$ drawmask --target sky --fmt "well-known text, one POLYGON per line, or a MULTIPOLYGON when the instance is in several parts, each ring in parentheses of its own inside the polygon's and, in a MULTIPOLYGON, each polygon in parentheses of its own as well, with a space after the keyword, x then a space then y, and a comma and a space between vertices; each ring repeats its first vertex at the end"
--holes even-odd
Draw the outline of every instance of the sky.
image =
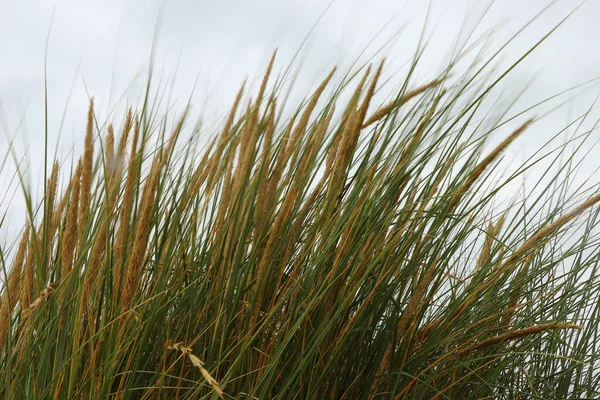
MULTIPOLYGON (((154 76, 173 84, 173 102, 175 112, 192 95, 192 112, 210 121, 223 115, 245 77, 255 86, 274 49, 278 48, 277 68, 284 69, 301 47, 297 88, 312 88, 333 65, 348 66, 355 60, 379 59, 385 54, 390 74, 401 76, 424 29, 428 41, 427 50, 415 77, 415 85, 432 80, 441 69, 454 44, 472 29, 474 38, 495 30, 485 48, 486 54, 493 54, 503 42, 541 11, 545 10, 502 54, 497 64, 508 66, 571 12, 571 16, 517 68, 506 77, 501 90, 509 97, 530 86, 517 105, 524 108, 577 85, 586 85, 550 103, 547 107, 569 100, 566 105, 542 121, 511 153, 512 158, 522 159, 593 104, 600 86, 594 79, 600 77, 600 23, 600 1, 496 0, 368 0, 223 0, 219 1, 193 0, 63 0, 0 0, 0 160, 0 213, 8 213, 0 232, 20 228, 25 217, 21 192, 15 180, 15 158, 22 161, 34 193, 40 194, 44 157, 44 67, 46 71, 48 90, 48 147, 68 169, 72 158, 81 153, 89 97, 94 96, 99 119, 121 121, 128 106, 141 104, 151 51, 155 47, 154 76)), ((588 157, 581 172, 582 179, 596 173, 598 157, 588 157)))

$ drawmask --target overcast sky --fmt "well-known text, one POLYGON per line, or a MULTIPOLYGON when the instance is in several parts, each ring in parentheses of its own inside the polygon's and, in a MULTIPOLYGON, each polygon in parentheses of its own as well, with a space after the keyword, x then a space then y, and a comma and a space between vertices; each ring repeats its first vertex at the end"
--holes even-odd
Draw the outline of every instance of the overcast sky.
MULTIPOLYGON (((44 49, 49 39, 47 65, 49 110, 49 139, 51 152, 58 142, 58 159, 64 161, 81 152, 88 95, 95 96, 99 118, 121 119, 128 105, 139 104, 145 81, 152 43, 157 32, 155 70, 166 79, 177 70, 173 96, 187 99, 197 78, 198 84, 192 102, 196 115, 222 115, 244 77, 255 78, 261 74, 274 48, 279 47, 277 68, 282 68, 289 62, 316 23, 304 49, 297 86, 310 88, 334 64, 348 65, 359 56, 366 44, 375 38, 362 59, 366 60, 393 37, 393 44, 385 48, 391 73, 410 59, 428 14, 428 50, 415 79, 415 84, 426 82, 439 72, 461 29, 471 30, 480 20, 475 37, 495 27, 497 31, 487 50, 490 54, 506 39, 548 4, 548 0, 496 0, 488 11, 489 0, 336 0, 203 1, 191 0, 64 0, 11 1, 0 0, 0 151, 4 161, 10 139, 15 138, 18 156, 28 153, 32 184, 39 187, 43 162, 43 101, 44 49), (64 113, 64 125, 58 139, 64 113)), ((524 107, 566 89, 600 76, 600 0, 588 0, 521 66, 508 76, 503 88, 509 93, 516 93, 531 80, 536 79, 521 103, 524 107)), ((564 0, 556 2, 506 50, 501 62, 513 61, 581 3, 575 0, 564 0)), ((527 148, 540 144, 566 124, 568 118, 583 112, 600 92, 597 82, 584 87, 564 110, 547 119, 521 146, 527 148)), ((10 185, 14 164, 9 160, 0 174, 0 212, 10 211, 8 223, 20 225, 24 217, 20 200, 1 197, 10 185)), ((596 156, 582 173, 591 174, 599 163, 596 156)))

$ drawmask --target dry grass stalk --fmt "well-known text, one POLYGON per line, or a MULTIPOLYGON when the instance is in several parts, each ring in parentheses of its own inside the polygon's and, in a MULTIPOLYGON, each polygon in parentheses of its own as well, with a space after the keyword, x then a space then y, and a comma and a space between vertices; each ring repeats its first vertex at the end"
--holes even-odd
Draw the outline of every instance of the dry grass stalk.
POLYGON ((299 156, 302 145, 300 146, 302 136, 306 134, 306 130, 311 116, 320 98, 336 71, 336 68, 334 67, 312 95, 290 137, 290 143, 287 148, 288 154, 292 155, 291 165, 296 165, 297 159, 299 156))
POLYGON ((29 242, 26 258, 24 265, 23 277, 20 296, 20 306, 22 309, 28 307, 32 300, 32 295, 34 288, 34 274, 35 258, 36 246, 37 244, 39 249, 38 238, 34 229, 30 229, 31 239, 29 242))
POLYGON ((434 199, 444 178, 447 176, 453 166, 455 165, 457 157, 461 154, 466 142, 462 142, 445 162, 441 170, 437 176, 432 186, 431 190, 428 194, 428 200, 422 203, 424 207, 430 200, 434 199))
MULTIPOLYGON (((236 114, 244 92, 247 81, 246 78, 238 91, 238 92, 229 113, 223 129, 220 134, 214 139, 217 143, 214 154, 211 155, 207 165, 200 164, 194 174, 195 178, 194 191, 200 188, 201 183, 199 177, 205 173, 209 179, 208 186, 208 192, 212 193, 213 190, 218 181, 213 175, 216 173, 217 168, 220 164, 223 153, 229 144, 231 145, 233 131, 232 129, 236 114)), ((233 142, 237 142, 238 138, 236 138, 233 142)), ((209 148, 213 148, 212 144, 209 148)))
POLYGON ((263 146, 261 169, 262 170, 258 188, 255 212, 255 219, 256 223, 255 230, 255 236, 258 238, 261 233, 264 232, 265 226, 267 222, 265 218, 268 210, 266 208, 267 204, 266 201, 269 184, 269 166, 271 159, 271 150, 273 136, 275 128, 275 114, 276 104, 274 100, 271 104, 270 111, 267 121, 267 125, 263 146))
POLYGON ((268 81, 270 77, 276 56, 278 50, 274 50, 261 84, 258 95, 255 102, 250 101, 249 106, 245 115, 247 119, 241 133, 241 143, 239 161, 235 175, 234 193, 237 193, 251 167, 252 155, 256 147, 256 144, 259 137, 258 127, 260 106, 262 102, 268 81))
POLYGON ((510 268, 519 260, 529 255, 531 251, 539 247, 542 242, 550 235, 591 207, 600 202, 600 194, 593 196, 568 213, 559 218, 552 223, 541 228, 506 259, 498 268, 494 270, 487 282, 480 285, 476 288, 472 292, 451 316, 450 321, 456 318, 461 314, 476 300, 478 295, 483 291, 502 274, 507 273, 510 268))
POLYGON ((411 156, 418 147, 427 127, 432 123, 432 118, 436 111, 440 101, 444 96, 446 92, 442 89, 438 96, 436 96, 432 102, 431 106, 421 121, 412 137, 409 136, 410 140, 404 146, 398 164, 394 173, 395 173, 402 169, 406 168, 406 163, 412 158, 411 156))
POLYGON ((323 211, 329 210, 330 214, 324 216, 326 219, 330 217, 334 208, 333 205, 338 198, 346 182, 346 176, 348 168, 354 156, 353 136, 359 126, 359 113, 355 110, 349 116, 344 130, 341 135, 340 143, 337 152, 331 171, 326 202, 323 211))
POLYGON ((127 113, 123 127, 120 137, 118 146, 117 151, 117 160, 122 168, 124 161, 127 143, 128 137, 129 139, 129 134, 133 125, 133 112, 131 108, 130 108, 127 113))
POLYGON ((21 237, 17 251, 8 277, 8 281, 4 288, 0 305, 0 352, 4 347, 7 340, 10 327, 10 318, 18 300, 20 287, 22 278, 22 270, 30 232, 30 225, 28 224, 21 237))
POLYGON ((233 178, 231 168, 226 169, 226 174, 223 181, 223 187, 219 201, 217 215, 212 233, 214 242, 215 241, 222 237, 222 234, 229 202, 230 202, 233 182, 233 178))
POLYGON ((125 283, 123 294, 122 304, 124 308, 128 307, 136 291, 139 281, 140 272, 142 268, 145 250, 147 245, 147 238, 153 213, 156 188, 160 171, 158 159, 155 159, 155 164, 151 170, 143 193, 138 224, 133 243, 130 257, 124 267, 125 283))
MULTIPOLYGON (((207 191, 212 194, 214 189, 217 184, 219 179, 215 176, 219 166, 221 166, 221 159, 226 148, 231 144, 233 131, 232 129, 236 114, 244 92, 247 80, 244 80, 237 94, 229 113, 223 129, 220 134, 215 138, 216 146, 215 152, 211 155, 207 165, 199 164, 197 169, 194 174, 194 186, 193 193, 197 192, 205 179, 208 179, 207 186, 207 191)), ((206 156, 210 152, 207 150, 206 156)), ((210 149, 214 146, 211 144, 210 149)), ((233 141, 238 142, 237 139, 233 141)))
POLYGON ((488 227, 486 231, 486 236, 480 253, 477 260, 476 265, 476 270, 481 269, 484 264, 488 261, 490 256, 492 247, 495 242, 500 231, 503 225, 505 220, 506 214, 503 214, 495 224, 490 221, 488 227))
MULTIPOLYGON (((46 206, 47 208, 45 218, 51 225, 54 220, 53 216, 54 210, 54 205, 57 192, 58 182, 59 165, 58 161, 55 161, 52 170, 51 175, 48 181, 47 190, 46 197, 47 195, 47 202, 46 206)), ((51 230, 51 226, 48 226, 49 230, 51 230)))
MULTIPOLYGON (((111 165, 110 163, 112 162, 115 156, 115 138, 114 129, 112 124, 109 124, 108 129, 108 133, 105 140, 105 158, 108 164, 111 165)), ((114 170, 115 170, 115 168, 111 168, 114 170)))
POLYGON ((249 124, 252 112, 255 105, 253 101, 252 97, 250 97, 245 112, 241 118, 242 121, 246 121, 241 126, 238 132, 238 139, 240 144, 237 150, 238 150, 237 165, 235 166, 234 177, 234 182, 237 182, 240 178, 238 177, 242 174, 241 170, 246 163, 246 153, 248 153, 248 148, 250 145, 250 138, 252 135, 249 124))
POLYGON ((291 116, 283 132, 282 137, 280 141, 281 143, 277 156, 275 166, 281 165, 283 167, 289 159, 289 155, 291 154, 291 150, 289 148, 291 145, 291 135, 295 126, 295 122, 299 114, 299 112, 291 116))
MULTIPOLYGON (((337 187, 341 187, 346 178, 346 172, 352 161, 357 146, 362 125, 372 98, 375 92, 376 86, 384 65, 384 61, 382 61, 373 78, 371 84, 368 89, 362 104, 357 111, 352 112, 348 116, 347 124, 341 136, 338 152, 339 152, 334 168, 333 177, 333 182, 336 183, 336 189, 333 193, 337 196, 338 191, 337 187)), ((366 79, 369 69, 368 70, 363 79, 366 79)), ((364 85, 362 81, 360 87, 364 85)))
POLYGON ((124 267, 125 283, 122 305, 125 309, 129 306, 138 286, 147 244, 147 240, 154 210, 156 193, 160 174, 165 164, 170 157, 174 148, 177 137, 182 128, 185 116, 185 114, 180 120, 172 134, 170 139, 166 146, 165 152, 161 156, 157 154, 154 159, 143 191, 138 223, 133 244, 131 251, 131 255, 124 267))
POLYGON ((111 124, 108 129, 108 134, 105 143, 105 158, 108 165, 107 178, 107 193, 108 197, 103 208, 106 214, 103 219, 101 227, 93 243, 92 250, 86 270, 84 284, 82 301, 85 302, 89 297, 91 293, 92 287, 96 279, 98 269, 103 255, 106 248, 107 240, 108 230, 112 221, 117 198, 116 194, 118 188, 117 173, 117 166, 110 167, 114 162, 114 132, 111 124))
POLYGON ((91 191, 93 172, 93 166, 94 148, 93 139, 94 113, 93 109, 94 103, 92 97, 89 108, 86 133, 84 145, 84 151, 82 167, 82 172, 80 194, 80 201, 78 217, 78 240, 82 242, 89 212, 91 197, 91 191))
MULTIPOLYGON (((230 203, 233 202, 232 190, 234 183, 233 166, 235 154, 240 145, 241 137, 238 135, 233 139, 229 149, 225 158, 222 162, 222 167, 220 170, 219 180, 222 176, 222 187, 217 212, 217 216, 211 230, 211 237, 213 244, 221 242, 224 225, 227 212, 228 212, 230 203)), ((213 257, 213 266, 219 265, 213 257)))
POLYGON ((256 104, 259 106, 262 101, 263 98, 265 93, 267 84, 271 74, 274 63, 277 53, 277 49, 275 49, 272 55, 265 74, 262 81, 257 98, 256 104))
POLYGON ((289 153, 288 148, 291 144, 290 139, 296 117, 295 114, 288 123, 281 140, 281 146, 276 157, 273 170, 268 180, 268 185, 265 198, 264 210, 272 210, 278 198, 278 191, 285 168, 286 165, 289 160, 289 153))
POLYGON ((159 164, 159 168, 162 169, 166 165, 168 165, 169 159, 173 154, 174 150, 177 140, 185 122, 186 114, 184 113, 180 118, 174 128, 166 145, 165 146, 161 146, 160 159, 158 160, 159 164))
POLYGON ((42 304, 44 300, 51 296, 54 291, 58 285, 56 282, 51 282, 47 287, 43 289, 39 296, 25 309, 23 309, 23 313, 28 316, 42 304))
MULTIPOLYGON (((305 153, 302 157, 296 175, 300 176, 304 176, 309 169, 310 165, 314 163, 315 158, 320 150, 323 146, 323 142, 331 123, 335 110, 335 106, 333 104, 324 111, 324 114, 317 123, 317 125, 314 130, 314 134, 310 138, 305 153)), ((323 178, 321 182, 326 182, 323 178)))
POLYGON ((347 104, 341 119, 340 132, 343 132, 346 123, 350 117, 356 110, 364 87, 370 74, 372 66, 373 65, 369 64, 366 69, 360 81, 356 87, 350 99, 347 104))
POLYGON ((126 260, 124 258, 125 248, 128 244, 126 239, 129 232, 130 218, 133 207, 135 195, 134 191, 138 181, 139 168, 138 167, 138 159, 140 156, 137 151, 137 147, 140 133, 140 122, 136 116, 134 127, 134 134, 131 146, 131 152, 124 191, 121 206, 119 223, 119 227, 116 236, 114 249, 115 255, 115 261, 113 271, 113 285, 116 290, 120 290, 124 264, 126 260))
POLYGON ((61 255, 61 277, 64 278, 72 268, 73 262, 73 253, 75 249, 77 240, 77 229, 80 191, 80 187, 82 168, 82 161, 80 159, 77 165, 72 181, 71 198, 67 212, 66 223, 62 237, 61 255))
POLYGON ((492 151, 484 160, 480 162, 470 174, 466 182, 456 191, 456 195, 450 206, 451 213, 459 203, 464 195, 469 191, 471 187, 483 173, 510 144, 518 137, 533 123, 534 119, 529 119, 518 128, 502 142, 497 146, 492 151))
MULTIPOLYGON (((211 154, 216 145, 218 137, 216 135, 204 150, 203 149, 204 154, 199 163, 198 166, 191 177, 189 186, 190 188, 190 192, 185 203, 186 205, 193 197, 197 195, 200 189, 206 180, 210 178, 218 164, 218 161, 211 154)), ((206 188, 211 194, 213 188, 206 188)))
POLYGON ((196 356, 192 352, 191 348, 184 346, 182 342, 172 343, 174 342, 167 342, 166 347, 168 349, 180 351, 189 358, 193 365, 197 367, 206 381, 211 387, 216 394, 222 399, 224 399, 224 392, 220 387, 218 383, 210 374, 206 369, 203 362, 196 356))
POLYGON ((360 134, 362 125, 372 98, 375 92, 377 84, 383 68, 384 60, 382 60, 373 78, 361 105, 356 111, 355 108, 363 87, 370 72, 370 65, 368 68, 346 109, 342 118, 342 123, 343 129, 340 134, 335 137, 326 161, 326 165, 327 171, 331 171, 331 178, 329 182, 328 199, 324 209, 328 209, 337 197, 345 182, 347 171, 354 157, 360 134))
POLYGON ((255 326, 259 318, 260 311, 265 295, 267 277, 269 273, 267 267, 271 259, 273 250, 279 233, 285 222, 288 218, 294 204, 298 200, 299 190, 296 185, 292 185, 291 189, 287 194, 281 207, 270 230, 268 239, 259 261, 256 272, 256 280, 258 297, 253 310, 251 326, 255 326))
POLYGON ((575 329, 580 330, 584 328, 577 325, 552 322, 546 323, 535 325, 510 332, 500 335, 494 336, 460 350, 456 353, 460 356, 498 344, 506 341, 518 339, 525 336, 533 335, 552 330, 560 330, 575 329))
MULTIPOLYGON (((394 229, 381 233, 381 239, 383 244, 388 242, 393 243, 406 234, 406 230, 409 225, 414 222, 413 218, 409 217, 400 218, 400 216, 395 217, 394 229)), ((412 189, 408 194, 406 198, 407 199, 404 208, 407 211, 412 214, 413 212, 414 203, 418 189, 418 185, 414 185, 412 189)), ((398 199, 402 193, 400 190, 393 201, 398 202, 398 199)), ((393 274, 395 278, 400 272, 400 270, 396 270, 393 274)))
POLYGON ((53 165, 52 172, 47 185, 45 211, 43 226, 44 230, 43 237, 43 244, 45 245, 45 249, 43 249, 43 258, 44 268, 47 268, 50 262, 51 255, 54 241, 56 228, 58 227, 58 222, 60 218, 60 214, 55 209, 55 200, 57 192, 59 172, 59 164, 56 160, 53 165))
POLYGON ((216 156, 220 156, 227 145, 229 137, 238 108, 244 93, 245 87, 248 81, 245 79, 240 87, 235 99, 233 105, 230 110, 228 117, 221 134, 221 140, 219 144, 216 156))
POLYGON ((359 133, 363 126, 364 120, 369 107, 371 101, 376 89, 378 81, 381 75, 385 61, 385 59, 383 59, 375 73, 374 77, 372 79, 371 84, 368 89, 362 104, 359 110, 359 120, 360 128, 357 130, 359 133))
MULTIPOLYGON (((489 259, 491 252, 492 245, 497 241, 497 238, 505 222, 506 214, 503 214, 494 225, 491 221, 486 232, 486 237, 480 253, 477 259, 476 266, 476 271, 481 269, 489 259)), ((425 340, 438 325, 442 322, 442 318, 440 318, 430 322, 419 330, 417 335, 421 340, 425 340)), ((474 300, 474 296, 472 298, 464 303, 454 312, 450 318, 451 321, 462 313, 470 302, 474 300)), ((513 310, 510 315, 516 310, 516 304, 512 304, 509 309, 513 310)), ((507 320, 504 316, 503 322, 507 320)), ((482 288, 486 286, 481 286, 482 288)))
POLYGON ((65 190, 62 195, 60 202, 56 208, 56 210, 53 214, 53 218, 50 231, 56 232, 58 228, 63 217, 66 217, 65 212, 69 200, 70 194, 70 190, 65 190))
POLYGON ((366 128, 382 119, 391 113, 395 109, 401 106, 411 99, 428 90, 436 86, 442 82, 439 78, 427 84, 405 93, 400 99, 394 101, 380 108, 376 111, 373 114, 367 121, 363 123, 362 128, 366 128))
POLYGON ((348 129, 347 126, 352 124, 351 118, 352 119, 359 101, 363 88, 370 73, 371 65, 369 65, 347 104, 345 108, 338 128, 333 137, 332 142, 328 150, 326 160, 326 171, 333 171, 338 155, 340 144, 343 140, 348 129))
POLYGON ((114 146, 115 140, 114 129, 111 123, 108 128, 108 133, 106 137, 104 145, 105 147, 105 160, 107 173, 108 183, 109 189, 111 185, 110 183, 114 178, 117 174, 119 168, 117 164, 114 146))
POLYGON ((504 261, 500 270, 503 270, 513 264, 521 258, 529 254, 532 250, 536 248, 548 237, 557 231, 562 227, 577 217, 588 209, 600 202, 600 194, 596 194, 585 201, 566 214, 557 219, 552 223, 542 227, 504 261))
MULTIPOLYGON (((509 301, 505 311, 496 322, 501 328, 506 330, 510 324, 512 320, 514 313, 519 306, 519 300, 522 294, 523 289, 523 285, 520 281, 516 286, 511 292, 509 301)), ((520 271, 518 275, 526 276, 533 261, 535 253, 531 253, 524 261, 520 271)))
POLYGON ((422 305, 422 301, 433 280, 435 272, 440 260, 439 256, 431 265, 428 270, 424 272, 414 293, 408 303, 396 327, 396 331, 399 333, 405 330, 411 320, 413 320, 422 305))
MULTIPOLYGON (((403 337, 403 334, 407 329, 409 325, 420 311, 423 305, 423 299, 434 278, 434 273, 441 258, 437 258, 423 274, 420 281, 403 312, 401 317, 394 329, 394 337, 403 337)), ((381 375, 389 366, 392 360, 393 351, 395 344, 393 340, 390 340, 383 355, 378 371, 377 375, 381 375)))

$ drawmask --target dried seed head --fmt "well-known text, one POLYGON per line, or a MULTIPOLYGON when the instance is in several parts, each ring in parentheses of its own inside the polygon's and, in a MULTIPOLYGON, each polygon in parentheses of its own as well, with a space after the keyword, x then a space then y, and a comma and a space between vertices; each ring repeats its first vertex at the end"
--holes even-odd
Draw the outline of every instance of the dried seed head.
POLYGON ((88 113, 87 127, 85 139, 80 193, 80 206, 78 216, 78 232, 79 240, 82 242, 86 223, 88 219, 91 195, 91 190, 93 174, 93 160, 94 152, 93 137, 94 115, 93 107, 94 103, 92 98, 90 101, 90 105, 88 113))
POLYGON ((118 172, 118 167, 115 161, 114 142, 115 139, 114 134, 114 130, 112 124, 108 128, 108 133, 106 137, 105 144, 105 160, 107 168, 109 175, 114 175, 118 172))
POLYGON ((120 213, 119 226, 116 237, 114 249, 115 257, 115 264, 113 270, 113 285, 118 291, 121 286, 121 276, 123 272, 125 249, 127 242, 127 237, 129 230, 130 219, 133 207, 135 194, 134 190, 138 180, 139 169, 137 164, 139 156, 137 149, 140 131, 140 125, 139 120, 136 116, 134 127, 134 134, 131 146, 131 152, 127 175, 120 213))
POLYGON ((192 352, 191 348, 184 346, 182 342, 173 343, 172 341, 168 341, 166 344, 167 349, 180 351, 189 358, 193 365, 197 367, 206 381, 212 388, 215 393, 222 399, 224 399, 224 393, 217 382, 205 368, 204 363, 196 356, 192 352))
POLYGON ((573 329, 580 330, 584 328, 579 325, 550 322, 531 326, 496 336, 491 337, 480 342, 475 343, 458 351, 457 355, 461 356, 472 352, 478 350, 498 344, 502 342, 518 339, 525 336, 533 335, 552 330, 562 330, 573 329))
POLYGON ((0 306, 0 349, 4 348, 7 340, 10 328, 10 318, 18 299, 22 278, 22 268, 30 232, 30 226, 28 223, 22 236, 12 265, 7 284, 2 295, 0 306))
POLYGON ((394 101, 378 109, 361 127, 365 128, 375 123, 389 115, 396 108, 401 106, 414 97, 440 84, 443 80, 438 79, 411 91, 407 92, 397 100, 394 101))
POLYGON ((488 167, 492 164, 501 153, 505 149, 533 123, 534 119, 529 119, 517 129, 502 142, 481 162, 474 168, 466 182, 456 191, 456 195, 450 205, 450 210, 454 210, 464 195, 469 191, 471 187, 478 179, 486 169, 488 167))
POLYGON ((49 286, 43 289, 39 296, 30 304, 28 308, 24 309, 23 312, 25 315, 29 315, 31 313, 41 305, 44 301, 46 299, 51 296, 55 289, 59 285, 55 282, 51 282, 49 286))
POLYGON ((71 197, 67 214, 67 218, 64 232, 62 236, 61 255, 61 276, 64 278, 69 271, 71 270, 73 261, 73 252, 76 246, 77 240, 77 231, 80 190, 80 186, 82 170, 82 160, 80 159, 78 163, 72 180, 71 197))

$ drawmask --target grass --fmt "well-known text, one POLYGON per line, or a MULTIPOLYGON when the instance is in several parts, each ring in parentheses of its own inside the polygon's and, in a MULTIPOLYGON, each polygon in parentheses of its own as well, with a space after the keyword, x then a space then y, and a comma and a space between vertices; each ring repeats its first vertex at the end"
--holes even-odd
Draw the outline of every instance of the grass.
POLYGON ((384 62, 358 67, 345 76, 334 68, 290 114, 284 111, 287 74, 274 78, 275 54, 256 93, 248 97, 243 85, 219 131, 201 151, 184 138, 190 111, 185 111, 172 126, 149 100, 138 110, 129 110, 120 126, 100 124, 90 101, 83 156, 71 166, 55 161, 39 204, 24 188, 29 218, 14 246, 1 247, 4 282, 0 308, 0 397, 8 399, 134 398, 139 399, 205 398, 266 399, 503 399, 598 398, 599 251, 597 192, 580 189, 570 198, 577 161, 566 145, 526 162, 513 173, 498 177, 496 171, 504 151, 537 122, 525 114, 501 120, 482 112, 482 105, 501 79, 491 79, 474 66, 458 78, 450 76, 452 64, 437 78, 419 83, 412 78, 420 57, 418 53, 407 77, 390 101, 374 102, 383 79, 384 62), (548 172, 532 185, 525 201, 498 202, 498 198, 530 169, 547 160, 560 172, 548 172), (490 150, 490 137, 506 138, 490 150))

